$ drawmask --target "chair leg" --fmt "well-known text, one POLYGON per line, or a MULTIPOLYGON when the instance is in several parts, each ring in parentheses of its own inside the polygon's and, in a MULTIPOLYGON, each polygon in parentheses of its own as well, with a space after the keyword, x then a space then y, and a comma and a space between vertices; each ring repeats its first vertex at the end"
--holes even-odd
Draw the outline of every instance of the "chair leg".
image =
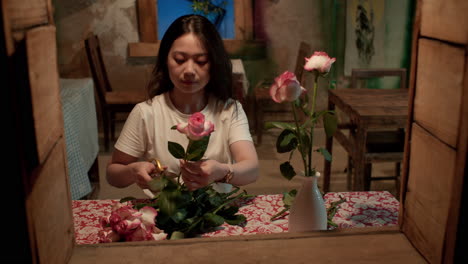
POLYGON ((369 191, 370 190, 371 182, 372 169, 372 165, 371 163, 367 163, 365 166, 364 174, 365 172, 364 179, 364 189, 365 191, 369 191))
POLYGON ((396 193, 397 199, 399 198, 400 194, 400 179, 401 163, 399 162, 398 161, 395 165, 395 181, 396 193))
MULTIPOLYGON (((331 162, 333 161, 327 161, 325 158, 324 163, 324 168, 323 187, 323 192, 325 193, 329 192, 330 188, 331 167, 331 162)), ((327 137, 326 140, 326 148, 332 157, 333 140, 333 137, 327 137)))
POLYGON ((104 139, 104 145, 106 153, 108 150, 109 152, 109 125, 110 127, 109 119, 109 115, 106 111, 103 115, 103 121, 104 139))
POLYGON ((264 114, 261 108, 261 104, 257 102, 256 112, 256 127, 257 145, 260 145, 262 141, 263 128, 264 124, 264 114))
POLYGON ((353 180, 352 175, 353 169, 353 165, 351 156, 348 155, 348 160, 346 172, 347 174, 347 190, 351 190, 353 185, 352 184, 353 180))
POLYGON ((116 113, 112 112, 110 118, 110 128, 111 132, 110 133, 112 142, 113 141, 115 141, 115 123, 116 121, 115 114, 116 113))

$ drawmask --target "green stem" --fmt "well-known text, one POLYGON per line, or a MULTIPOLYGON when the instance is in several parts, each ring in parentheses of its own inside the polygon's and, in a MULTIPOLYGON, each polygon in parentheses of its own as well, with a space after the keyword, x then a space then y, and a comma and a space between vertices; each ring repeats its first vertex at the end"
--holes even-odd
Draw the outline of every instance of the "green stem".
POLYGON ((216 208, 213 212, 213 214, 215 214, 221 209, 225 206, 231 203, 240 198, 243 198, 254 197, 254 195, 249 195, 244 193, 244 192, 234 197, 230 198, 229 198, 222 204, 216 208))
POLYGON ((284 208, 284 209, 270 218, 270 221, 274 221, 276 220, 285 214, 289 209, 290 208, 284 208))
POLYGON ((313 121, 311 125, 310 134, 310 141, 311 139, 309 153, 308 159, 309 158, 308 168, 308 172, 307 172, 309 176, 315 176, 310 174, 312 174, 312 165, 311 167, 312 161, 312 154, 313 144, 314 130, 316 122, 315 117, 315 110, 316 104, 317 90, 319 73, 315 71, 315 77, 313 91, 312 105, 311 112, 313 116, 313 121))
MULTIPOLYGON (((297 132, 296 135, 298 139, 299 144, 301 148, 303 147, 302 138, 300 132, 299 123, 297 115, 296 108, 293 101, 292 103, 291 101, 291 105, 293 110, 294 119, 296 127, 297 132)), ((300 150, 302 159, 303 161, 304 167, 306 170, 307 166, 307 163, 302 151, 303 150, 300 150)))
MULTIPOLYGON (((185 149, 184 158, 184 162, 187 162, 188 153, 188 149, 189 150, 191 145, 193 142, 190 138, 189 141, 186 151, 185 149)), ((181 170, 180 168, 180 171, 177 177, 177 182, 179 191, 184 185, 184 183, 182 184, 180 184, 181 170)))

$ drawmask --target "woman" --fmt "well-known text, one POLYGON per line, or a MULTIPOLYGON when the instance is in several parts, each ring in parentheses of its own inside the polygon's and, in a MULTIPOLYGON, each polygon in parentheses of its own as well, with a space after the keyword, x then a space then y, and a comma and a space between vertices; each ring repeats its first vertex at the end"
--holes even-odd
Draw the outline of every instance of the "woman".
POLYGON ((232 98, 232 65, 224 47, 223 42, 216 29, 206 18, 196 15, 186 15, 175 20, 168 29, 161 42, 156 64, 148 88, 149 101, 137 104, 130 114, 115 145, 115 149, 107 168, 107 179, 110 184, 117 187, 125 187, 135 183, 142 188, 147 188, 152 174, 160 172, 150 160, 156 157, 166 167, 168 172, 178 176, 180 170, 184 182, 189 190, 195 190, 214 182, 227 182, 237 186, 245 185, 254 182, 258 175, 258 159, 249 130, 247 118, 240 104, 232 98), (201 112, 207 120, 214 123, 215 130, 212 134, 203 160, 196 162, 186 162, 175 159, 169 152, 167 146, 169 140, 187 146, 188 140, 185 135, 169 128, 180 123, 186 123, 192 113, 201 112))

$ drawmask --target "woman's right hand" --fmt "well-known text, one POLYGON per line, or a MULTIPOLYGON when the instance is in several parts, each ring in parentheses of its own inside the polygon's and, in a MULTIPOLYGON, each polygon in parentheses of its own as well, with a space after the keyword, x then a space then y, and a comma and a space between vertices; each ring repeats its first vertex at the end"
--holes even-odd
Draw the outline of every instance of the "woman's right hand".
POLYGON ((134 182, 141 188, 144 189, 149 189, 148 182, 152 180, 152 176, 151 175, 157 174, 162 172, 164 170, 161 170, 151 162, 141 161, 139 162, 135 162, 128 165, 132 170, 132 174, 134 178, 134 182))

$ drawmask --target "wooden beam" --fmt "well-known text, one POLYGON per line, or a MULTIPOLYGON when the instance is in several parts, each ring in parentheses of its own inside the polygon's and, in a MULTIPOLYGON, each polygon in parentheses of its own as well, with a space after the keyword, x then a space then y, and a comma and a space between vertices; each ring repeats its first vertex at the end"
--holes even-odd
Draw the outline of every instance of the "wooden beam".
POLYGON ((190 252, 190 261, 196 263, 275 263, 304 263, 321 262, 332 263, 339 262, 345 259, 351 263, 357 262, 368 263, 427 263, 415 249, 403 234, 394 228, 391 230, 367 228, 354 228, 346 230, 337 230, 321 232, 291 233, 257 235, 245 236, 234 236, 218 238, 197 238, 177 240, 143 242, 130 242, 76 246, 69 264, 88 263, 115 263, 124 258, 129 259, 137 263, 143 262, 147 259, 157 259, 160 263, 171 262, 187 262, 188 255, 179 252, 190 252), (222 255, 216 255, 211 253, 224 251, 222 255))
POLYGON ((430 263, 442 263, 446 233, 446 225, 447 223, 452 194, 454 189, 452 185, 455 175, 455 159, 457 154, 455 150, 436 137, 432 135, 423 127, 414 122, 412 130, 409 166, 409 175, 407 185, 407 191, 405 200, 400 202, 404 204, 405 209, 402 222, 402 230, 411 242, 430 263), (429 164, 438 164, 433 167, 429 164))
POLYGON ((37 150, 37 156, 40 163, 44 162, 57 141, 63 134, 63 118, 61 109, 60 94, 57 60, 56 41, 56 30, 54 26, 44 26, 28 30, 26 34, 26 44, 28 60, 28 66, 29 80, 31 92, 33 114, 35 122, 35 127, 37 150))
POLYGON ((448 44, 441 41, 430 39, 420 38, 418 48, 418 65, 414 103, 414 120, 420 124, 431 133, 452 147, 456 148, 461 108, 464 103, 462 103, 464 70, 466 64, 465 59, 465 49, 461 47, 448 44), (442 86, 444 91, 444 96, 440 96, 442 86), (437 78, 432 77, 437 74, 437 78))
POLYGON ((153 43, 157 42, 157 29, 156 0, 138 0, 137 3, 138 28, 139 30, 140 42, 146 42, 153 43))
MULTIPOLYGON (((463 192, 468 190, 463 190, 463 186, 467 184, 463 182, 467 180, 465 172, 467 170, 467 166, 466 162, 468 153, 468 104, 462 104, 460 115, 460 123, 457 142, 457 153, 455 163, 455 177, 453 178, 450 203, 447 222, 446 224, 444 261, 446 263, 450 263, 456 258, 457 236, 462 235, 461 227, 464 223, 463 222, 459 223, 461 211, 463 192)), ((465 67, 464 80, 464 89, 462 95, 462 102, 468 102, 468 67, 465 67)), ((468 44, 465 47, 465 65, 468 61, 468 44)), ((462 246, 458 244, 458 249, 461 251, 462 246)))
MULTIPOLYGON (((31 193, 27 196, 26 205, 30 226, 29 233, 36 246, 36 250, 35 254, 38 258, 38 263, 68 263, 73 251, 74 245, 74 234, 73 219, 71 203, 70 187, 66 173, 67 167, 65 144, 64 137, 58 139, 46 161, 33 171, 38 176, 31 193)), ((59 114, 63 113, 60 109, 59 114)))
POLYGON ((145 43, 141 42, 133 43, 129 43, 128 50, 128 56, 131 57, 152 57, 157 56, 159 49, 160 42, 159 41, 155 43, 145 43))
POLYGON ((38 25, 49 24, 49 5, 48 0, 16 0, 14 1, 6 1, 6 7, 9 14, 10 22, 11 27, 13 31, 18 30, 24 30, 32 27, 38 25))
POLYGON ((468 18, 466 14, 468 7, 468 1, 460 0, 437 0, 439 1, 432 0, 430 1, 423 1, 423 3, 420 7, 422 11, 421 24, 421 35, 434 39, 438 39, 459 44, 468 44, 468 18))
MULTIPOLYGON (((414 114, 414 101, 416 81, 417 77, 418 55, 418 46, 420 33, 421 17, 421 7, 422 0, 418 0, 416 4, 416 8, 412 31, 412 40, 411 49, 412 53, 411 58, 411 63, 409 81, 409 94, 408 117, 406 127, 404 150, 403 165, 402 173, 400 181, 400 197, 399 201, 404 201, 405 201, 406 197, 408 176, 409 170, 408 164, 409 164, 411 140, 412 126, 414 119, 413 112, 414 114)), ((403 221, 403 217, 405 210, 404 204, 405 203, 401 202, 400 205, 398 222, 401 229, 403 221)))
MULTIPOLYGON (((261 41, 256 41, 238 40, 228 39, 224 40, 224 44, 227 51, 230 55, 242 55, 248 53, 248 49, 259 49, 265 47, 265 42, 261 41)), ((128 50, 128 57, 150 57, 157 56, 159 49, 160 41, 158 41, 154 43, 145 43, 141 42, 133 43, 129 43, 128 50)))
POLYGON ((11 30, 10 19, 9 14, 7 11, 7 0, 2 0, 1 5, 1 10, 3 18, 3 27, 5 40, 5 44, 8 57, 9 56, 10 56, 14 53, 15 49, 14 42, 11 30))
POLYGON ((238 0, 234 2, 235 27, 235 39, 242 40, 246 40, 253 39, 253 15, 252 0, 238 0))

